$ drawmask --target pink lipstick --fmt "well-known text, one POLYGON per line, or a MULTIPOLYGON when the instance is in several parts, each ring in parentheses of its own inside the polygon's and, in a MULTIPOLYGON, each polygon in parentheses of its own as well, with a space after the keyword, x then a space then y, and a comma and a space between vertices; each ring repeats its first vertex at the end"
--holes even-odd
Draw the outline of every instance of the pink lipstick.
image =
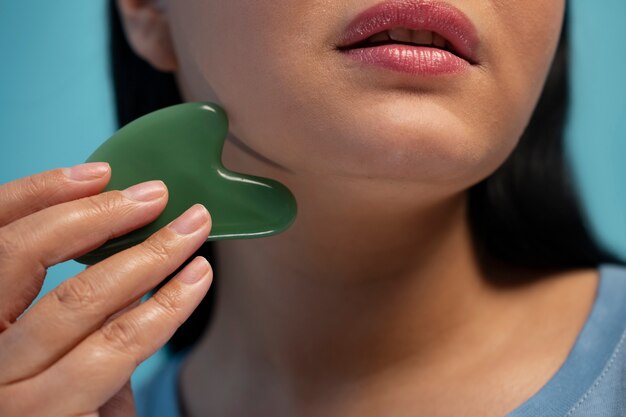
POLYGON ((415 0, 394 0, 381 3, 360 13, 350 22, 337 44, 337 49, 350 58, 365 64, 421 76, 462 73, 476 63, 476 52, 479 42, 476 29, 467 16, 453 6, 437 1, 415 0))

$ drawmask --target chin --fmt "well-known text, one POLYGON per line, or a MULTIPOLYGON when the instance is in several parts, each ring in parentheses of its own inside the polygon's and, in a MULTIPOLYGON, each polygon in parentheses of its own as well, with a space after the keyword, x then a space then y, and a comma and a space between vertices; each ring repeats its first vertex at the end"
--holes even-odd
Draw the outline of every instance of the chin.
POLYGON ((489 175, 504 161, 515 144, 483 134, 453 112, 445 107, 426 100, 415 99, 391 102, 379 101, 367 106, 359 106, 341 111, 340 116, 330 119, 323 135, 312 130, 304 142, 311 143, 311 147, 302 151, 307 155, 306 161, 329 173, 344 176, 439 185, 453 185, 457 187, 468 187, 489 175), (329 128, 334 134, 328 135, 329 128))

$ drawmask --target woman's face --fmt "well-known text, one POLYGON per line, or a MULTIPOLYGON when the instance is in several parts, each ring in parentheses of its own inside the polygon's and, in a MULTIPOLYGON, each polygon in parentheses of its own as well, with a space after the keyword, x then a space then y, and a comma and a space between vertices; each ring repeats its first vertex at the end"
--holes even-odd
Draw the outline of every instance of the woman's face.
POLYGON ((479 41, 476 50, 476 64, 459 73, 443 75, 415 75, 363 65, 347 57, 335 47, 346 27, 358 13, 376 4, 380 0, 166 0, 165 8, 177 55, 179 79, 186 101, 215 101, 224 107, 230 118, 231 134, 260 154, 300 175, 321 175, 407 181, 464 188, 488 176, 505 160, 516 145, 530 117, 540 94, 556 48, 564 14, 565 0, 453 0, 444 2, 461 10, 475 26, 479 41))

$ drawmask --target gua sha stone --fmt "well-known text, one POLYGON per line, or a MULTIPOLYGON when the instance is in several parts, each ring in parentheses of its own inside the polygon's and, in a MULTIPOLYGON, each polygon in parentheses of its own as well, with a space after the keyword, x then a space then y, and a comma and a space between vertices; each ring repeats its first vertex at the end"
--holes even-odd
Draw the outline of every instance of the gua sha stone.
POLYGON ((195 203, 202 203, 211 214, 212 226, 208 241, 227 239, 264 237, 277 234, 287 229, 294 221, 297 211, 296 199, 285 186, 275 180, 233 172, 223 166, 221 160, 223 147, 228 131, 228 119, 223 109, 213 102, 181 104, 153 112, 125 126, 103 144, 88 158, 87 162, 108 162, 112 170, 111 180, 104 191, 121 190, 143 181, 160 179, 168 186, 169 198, 166 208, 154 222, 127 234, 110 240, 98 248, 76 259, 80 263, 90 265, 143 241, 152 234, 176 218, 195 203))

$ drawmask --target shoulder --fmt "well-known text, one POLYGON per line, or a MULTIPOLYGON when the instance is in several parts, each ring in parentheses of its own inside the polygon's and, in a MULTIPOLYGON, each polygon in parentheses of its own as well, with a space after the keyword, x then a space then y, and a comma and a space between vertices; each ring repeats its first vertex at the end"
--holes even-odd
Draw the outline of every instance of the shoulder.
MULTIPOLYGON (((509 417, 611 417, 626 416, 626 265, 605 263, 599 266, 597 276, 599 280, 592 309, 569 354, 560 368, 544 386, 529 399, 506 416, 509 417)), ((583 276, 588 272, 582 271, 583 276)))
POLYGON ((603 264, 600 269, 603 281, 593 319, 598 328, 603 330, 594 334, 597 343, 603 343, 608 350, 602 354, 589 358, 589 362, 593 362, 597 357, 603 357, 602 365, 598 367, 593 382, 589 385, 584 393, 569 410, 565 417, 622 416, 626 415, 626 266, 618 264, 603 264))

